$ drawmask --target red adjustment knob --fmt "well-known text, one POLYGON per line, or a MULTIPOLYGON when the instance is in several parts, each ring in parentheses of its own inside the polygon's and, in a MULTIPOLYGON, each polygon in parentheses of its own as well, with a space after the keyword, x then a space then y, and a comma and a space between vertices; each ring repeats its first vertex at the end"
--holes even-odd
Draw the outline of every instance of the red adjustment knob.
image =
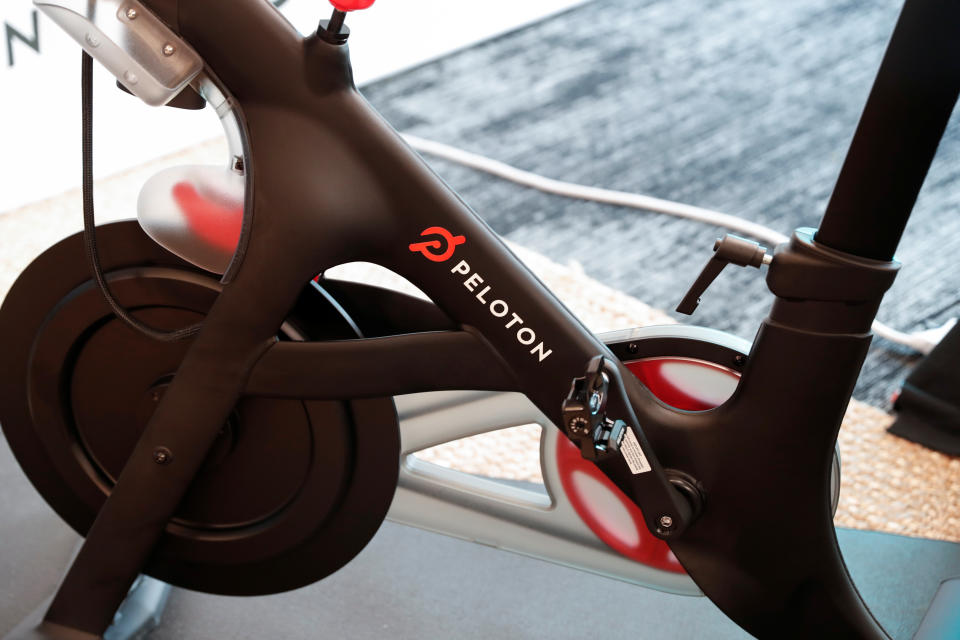
POLYGON ((330 0, 330 2, 337 10, 345 12, 367 9, 374 4, 375 0, 330 0))

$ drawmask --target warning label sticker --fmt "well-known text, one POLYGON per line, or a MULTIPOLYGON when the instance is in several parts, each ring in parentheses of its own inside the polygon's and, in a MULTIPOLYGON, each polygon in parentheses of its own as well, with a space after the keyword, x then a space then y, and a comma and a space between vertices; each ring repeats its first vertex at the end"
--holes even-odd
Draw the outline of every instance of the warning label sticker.
POLYGON ((631 471, 635 475, 645 473, 651 471, 649 463, 640 446, 632 429, 627 427, 625 436, 622 441, 620 448, 621 452, 631 471))

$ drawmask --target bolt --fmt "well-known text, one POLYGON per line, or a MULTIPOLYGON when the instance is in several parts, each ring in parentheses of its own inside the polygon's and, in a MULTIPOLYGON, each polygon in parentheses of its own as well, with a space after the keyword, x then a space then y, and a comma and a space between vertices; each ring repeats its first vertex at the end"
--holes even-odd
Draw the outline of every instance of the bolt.
POLYGON ((734 360, 735 364, 739 366, 743 366, 746 362, 748 358, 744 355, 740 354, 740 355, 735 356, 734 360))
POLYGON ((172 460, 172 453, 165 447, 157 447, 153 452, 153 460, 156 464, 163 465, 169 464, 172 460))
POLYGON ((346 13, 339 10, 335 10, 328 24, 327 29, 330 33, 335 35, 340 34, 346 17, 346 13))
POLYGON ((639 345, 636 343, 629 343, 628 347, 627 348, 629 353, 634 354, 638 353, 639 351, 639 345))
POLYGON ((152 401, 156 403, 160 401, 161 397, 161 395, 159 391, 154 391, 152 394, 152 401))
POLYGON ((175 47, 171 44, 167 43, 164 46, 162 50, 163 55, 168 57, 173 55, 176 51, 175 47))
POLYGON ((599 393, 595 393, 590 396, 589 405, 591 412, 595 414, 599 411, 601 402, 601 398, 599 393))
POLYGON ((138 17, 138 13, 136 9, 134 8, 129 8, 126 12, 126 17, 130 20, 134 20, 138 17))
POLYGON ((664 515, 659 518, 659 522, 660 526, 664 529, 668 529, 672 528, 674 523, 672 517, 668 515, 664 515))

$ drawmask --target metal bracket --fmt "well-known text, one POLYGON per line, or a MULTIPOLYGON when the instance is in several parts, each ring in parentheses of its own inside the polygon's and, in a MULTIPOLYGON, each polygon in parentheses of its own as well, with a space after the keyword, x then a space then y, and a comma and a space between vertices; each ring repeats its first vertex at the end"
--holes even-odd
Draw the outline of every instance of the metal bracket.
POLYGON ((137 0, 34 0, 34 4, 78 43, 85 51, 108 69, 125 88, 151 106, 164 105, 178 95, 203 69, 203 60, 191 47, 137 0))

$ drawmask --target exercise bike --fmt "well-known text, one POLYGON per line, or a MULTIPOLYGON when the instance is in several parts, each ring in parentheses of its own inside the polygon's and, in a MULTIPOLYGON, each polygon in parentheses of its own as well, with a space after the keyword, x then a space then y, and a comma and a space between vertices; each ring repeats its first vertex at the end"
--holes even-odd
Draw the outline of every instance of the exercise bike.
POLYGON ((0 308, 0 424, 24 472, 53 509, 86 539, 39 626, 26 625, 16 637, 96 637, 117 629, 117 610, 150 586, 141 574, 171 585, 224 595, 262 595, 293 589, 324 579, 356 557, 387 518, 677 593, 704 593, 740 626, 758 637, 887 637, 856 592, 838 548, 832 520, 838 487, 837 430, 870 341, 870 324, 899 267, 893 255, 960 88, 960 6, 907 1, 821 227, 799 230, 772 251, 731 236, 721 241, 681 306, 688 311, 725 266, 765 266, 775 300, 753 343, 698 327, 656 328, 594 336, 567 310, 377 114, 352 85, 346 13, 373 3, 337 1, 333 16, 305 39, 264 0, 146 0, 81 2, 37 0, 37 4, 84 47, 86 230, 51 247, 23 272, 0 308), (144 185, 137 220, 93 228, 90 162, 90 55, 108 68, 126 89, 150 104, 214 108, 231 148, 226 167, 174 167, 144 185), (431 467, 414 455, 425 447, 526 422, 540 424, 545 494, 431 467), (354 260, 385 266, 419 287, 430 300, 317 275, 354 260), (627 518, 629 535, 608 520, 611 500, 627 518), (889 99, 908 85, 910 99, 889 99))

